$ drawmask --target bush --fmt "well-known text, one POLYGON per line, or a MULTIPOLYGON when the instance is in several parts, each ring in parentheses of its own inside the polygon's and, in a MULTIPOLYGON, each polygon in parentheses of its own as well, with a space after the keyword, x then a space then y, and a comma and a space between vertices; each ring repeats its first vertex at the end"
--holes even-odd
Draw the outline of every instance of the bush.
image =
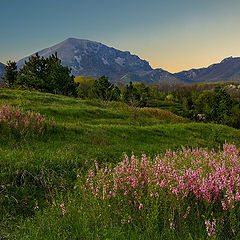
POLYGON ((180 233, 187 231, 194 235, 200 229, 202 229, 202 236, 212 236, 216 234, 220 236, 227 234, 233 236, 239 235, 239 217, 236 213, 239 211, 240 191, 240 163, 239 150, 233 145, 224 144, 222 152, 217 153, 213 150, 210 154, 203 149, 184 149, 178 152, 167 151, 164 157, 160 158, 159 156, 153 161, 143 155, 141 161, 133 156, 129 160, 128 156, 114 168, 110 167, 99 169, 97 165, 95 170, 91 170, 84 183, 80 182, 78 186, 84 192, 82 193, 90 202, 95 203, 94 208, 100 215, 104 213, 110 215, 99 217, 103 221, 109 219, 124 224, 139 224, 150 227, 155 231, 169 233, 174 230, 180 233), (186 227, 191 221, 193 226, 186 227), (112 210, 105 210, 109 206, 112 210))
POLYGON ((34 221, 30 219, 21 228, 21 235, 26 239, 35 239, 36 236, 41 239, 48 237, 56 239, 141 239, 184 239, 187 235, 189 239, 239 239, 240 235, 239 207, 240 195, 240 151, 233 145, 225 144, 218 153, 214 151, 208 152, 203 149, 184 149, 178 152, 167 151, 164 156, 157 156, 154 160, 148 159, 144 154, 140 160, 133 156, 129 159, 126 155, 124 160, 114 167, 99 168, 96 162, 95 169, 90 170, 86 177, 77 176, 77 181, 72 194, 64 195, 60 194, 47 209, 42 210, 36 205, 36 217, 34 221))
POLYGON ((25 136, 32 135, 38 135, 43 134, 43 132, 48 129, 47 128, 55 126, 55 122, 52 120, 47 120, 44 115, 42 115, 39 113, 35 113, 31 111, 27 111, 25 112, 21 109, 17 107, 12 107, 5 105, 0 108, 0 131, 1 129, 3 134, 5 132, 9 132, 9 131, 15 135, 25 136))

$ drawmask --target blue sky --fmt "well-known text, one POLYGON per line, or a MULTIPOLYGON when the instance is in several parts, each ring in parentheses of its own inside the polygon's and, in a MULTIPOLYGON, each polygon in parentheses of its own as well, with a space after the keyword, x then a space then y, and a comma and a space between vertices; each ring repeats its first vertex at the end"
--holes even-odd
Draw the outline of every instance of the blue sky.
POLYGON ((164 0, 123 0, 119 1, 111 0, 43 0, 39 1, 31 0, 1 1, 0 26, 0 62, 6 63, 7 60, 18 60, 44 48, 49 47, 70 37, 93 40, 121 50, 127 50, 150 62, 151 66, 155 68, 159 67, 172 72, 206 66, 219 61, 228 56, 240 56, 240 29, 239 25, 240 19, 240 0, 164 0))

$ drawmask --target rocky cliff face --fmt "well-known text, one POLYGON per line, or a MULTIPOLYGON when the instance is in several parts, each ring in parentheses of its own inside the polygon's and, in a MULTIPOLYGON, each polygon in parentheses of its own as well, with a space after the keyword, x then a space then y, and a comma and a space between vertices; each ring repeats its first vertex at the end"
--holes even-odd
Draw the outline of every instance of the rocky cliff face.
MULTIPOLYGON (((108 76, 110 81, 115 82, 121 79, 131 81, 137 81, 147 83, 161 82, 162 80, 167 81, 176 80, 176 77, 166 71, 159 69, 153 70, 147 61, 143 60, 127 51, 121 51, 93 41, 70 38, 49 48, 39 51, 40 56, 46 57, 57 52, 59 58, 62 60, 62 64, 71 68, 73 75, 77 76, 82 75, 97 78, 103 75, 108 76)), ((24 63, 28 58, 28 57, 18 61, 18 67, 22 67, 24 63)))
MULTIPOLYGON (((77 76, 81 75, 93 77, 99 77, 104 74, 108 76, 110 80, 115 80, 113 79, 119 78, 128 73, 135 72, 139 72, 152 70, 152 69, 148 62, 144 60, 141 60, 138 56, 130 54, 130 52, 125 52, 112 48, 106 46, 100 43, 87 40, 83 40, 79 39, 70 38, 52 47, 39 51, 40 56, 46 57, 57 52, 58 56, 62 61, 62 64, 71 68, 73 74, 77 76)), ((24 58, 17 63, 20 68, 28 58, 24 58)))

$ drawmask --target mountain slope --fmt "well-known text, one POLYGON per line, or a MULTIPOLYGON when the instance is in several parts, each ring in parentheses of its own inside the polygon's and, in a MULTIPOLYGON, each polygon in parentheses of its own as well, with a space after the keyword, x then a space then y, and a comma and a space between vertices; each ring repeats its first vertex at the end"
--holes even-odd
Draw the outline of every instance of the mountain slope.
MULTIPOLYGON (((152 69, 148 62, 144 60, 141 60, 137 55, 132 55, 128 52, 123 52, 119 50, 112 48, 106 46, 100 43, 87 40, 83 40, 79 39, 70 38, 52 47, 39 51, 40 56, 46 57, 57 52, 58 56, 62 61, 62 64, 71 68, 73 74, 77 76, 81 75, 93 77, 98 77, 104 74, 108 76, 110 79, 114 79, 120 77, 125 74, 131 72, 136 72, 152 70, 152 69)), ((17 63, 20 68, 28 58, 24 58, 17 63)))
MULTIPOLYGON (((77 76, 82 75, 97 78, 103 75, 108 76, 110 81, 114 82, 126 76, 132 81, 139 81, 147 83, 152 83, 164 80, 170 81, 171 80, 177 80, 173 75, 163 70, 153 70, 147 61, 143 60, 127 51, 124 52, 93 41, 70 38, 49 48, 39 51, 40 56, 46 57, 57 52, 59 57, 62 61, 62 64, 71 68, 74 75, 77 76)), ((28 58, 28 57, 18 61, 18 67, 22 67, 24 63, 28 58)))
POLYGON ((125 84, 129 83, 129 81, 136 82, 142 82, 149 85, 161 83, 171 83, 182 82, 178 79, 172 74, 162 69, 154 69, 152 70, 143 72, 135 73, 130 73, 123 76, 119 79, 119 82, 121 82, 125 84))
POLYGON ((192 69, 188 71, 184 71, 177 73, 174 74, 175 77, 187 83, 198 83, 211 82, 232 81, 240 81, 240 57, 232 58, 234 57, 230 57, 223 60, 219 63, 208 66, 210 67, 197 69, 192 69))
POLYGON ((5 65, 4 64, 0 62, 0 82, 2 79, 3 74, 4 76, 5 70, 5 65))
MULTIPOLYGON (((156 69, 153 69, 146 60, 143 60, 127 51, 121 51, 111 47, 109 47, 101 43, 87 40, 70 38, 62 42, 49 48, 39 51, 39 56, 47 57, 57 52, 58 56, 62 61, 62 65, 72 68, 72 74, 76 76, 85 76, 97 78, 103 75, 108 76, 109 80, 113 82, 117 82, 128 83, 129 81, 138 82, 142 82, 148 84, 155 84, 164 82, 173 83, 184 83, 186 84, 212 82, 229 81, 240 81, 240 57, 234 58, 230 57, 225 59, 221 62, 210 66, 206 68, 194 69, 187 71, 183 71, 178 73, 172 74, 160 68, 156 69)), ((25 62, 30 57, 26 57, 17 63, 18 67, 21 68, 25 62)))

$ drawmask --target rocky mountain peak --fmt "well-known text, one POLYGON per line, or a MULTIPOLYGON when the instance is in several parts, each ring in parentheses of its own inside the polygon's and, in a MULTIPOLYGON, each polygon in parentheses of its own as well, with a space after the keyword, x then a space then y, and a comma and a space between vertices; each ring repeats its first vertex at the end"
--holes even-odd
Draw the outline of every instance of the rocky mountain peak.
MULTIPOLYGON (((47 57, 57 52, 58 56, 62 61, 62 64, 71 68, 72 72, 75 76, 82 75, 97 78, 103 75, 107 75, 111 81, 114 81, 121 78, 123 75, 134 72, 135 73, 139 72, 143 72, 152 70, 152 69, 148 62, 139 58, 138 56, 134 55, 127 51, 121 51, 98 42, 82 39, 68 38, 62 42, 51 47, 39 51, 39 56, 47 57)), ((21 60, 17 63, 18 67, 22 67, 24 63, 28 58, 28 57, 21 60)))

